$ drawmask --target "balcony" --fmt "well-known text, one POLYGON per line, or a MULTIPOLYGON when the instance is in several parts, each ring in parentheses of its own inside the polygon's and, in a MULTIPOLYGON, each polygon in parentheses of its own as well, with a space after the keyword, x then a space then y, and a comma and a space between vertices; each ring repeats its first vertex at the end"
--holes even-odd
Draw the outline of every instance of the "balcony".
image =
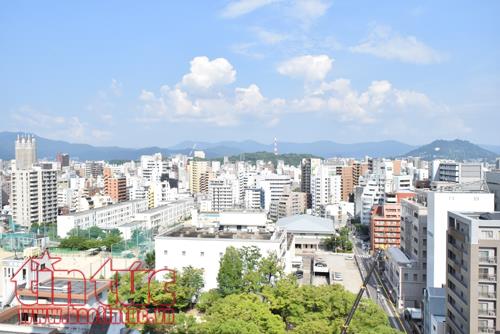
POLYGON ((496 317, 496 311, 495 309, 491 309, 481 310, 481 308, 478 312, 479 316, 496 317))
POLYGON ((495 256, 489 256, 487 257, 480 257, 479 259, 479 263, 484 264, 496 264, 497 262, 497 260, 495 256))
POLYGON ((495 281, 497 280, 497 276, 494 274, 480 274, 479 276, 479 280, 482 281, 495 281))
POLYGON ((496 292, 492 291, 494 292, 479 292, 479 298, 485 298, 492 299, 496 299, 496 292))
POLYGON ((483 327, 478 327, 478 333, 480 334, 491 333, 495 333, 495 328, 493 327, 487 327, 481 326, 483 327))

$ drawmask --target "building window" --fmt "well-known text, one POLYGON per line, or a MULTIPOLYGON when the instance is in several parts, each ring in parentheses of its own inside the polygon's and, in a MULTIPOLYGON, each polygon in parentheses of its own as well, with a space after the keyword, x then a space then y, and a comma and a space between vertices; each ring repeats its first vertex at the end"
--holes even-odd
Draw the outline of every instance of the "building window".
POLYGON ((200 256, 204 257, 203 256, 206 254, 204 252, 200 252, 200 256))
POLYGON ((185 256, 186 255, 186 251, 182 251, 182 256, 185 256))
POLYGON ((164 255, 168 255, 168 250, 164 250, 164 255))
POLYGON ((489 230, 484 230, 482 231, 481 232, 481 238, 484 239, 493 239, 493 231, 489 230))

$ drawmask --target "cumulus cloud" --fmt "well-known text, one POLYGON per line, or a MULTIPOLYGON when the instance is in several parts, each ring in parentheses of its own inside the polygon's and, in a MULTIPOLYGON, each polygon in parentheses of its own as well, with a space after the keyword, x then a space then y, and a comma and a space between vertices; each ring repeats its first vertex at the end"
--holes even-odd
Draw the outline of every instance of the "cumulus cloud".
POLYGON ((241 0, 237 1, 233 1, 228 4, 222 11, 221 15, 225 18, 234 18, 245 15, 254 11, 260 8, 271 4, 278 0, 241 0))
POLYGON ((370 54, 380 58, 392 60, 398 60, 402 62, 418 64, 429 64, 442 62, 446 57, 440 52, 433 49, 429 46, 420 41, 414 36, 404 36, 394 31, 389 27, 380 25, 376 25, 367 38, 357 45, 350 48, 351 52, 359 53, 370 54))
POLYGON ((277 69, 280 74, 295 78, 302 78, 307 81, 323 81, 332 68, 333 59, 326 55, 319 55, 315 56, 311 55, 304 55, 306 56, 301 56, 290 59, 280 64, 277 69))
MULTIPOLYGON (((362 128, 369 124, 375 123, 383 130, 389 125, 407 121, 411 124, 423 124, 423 122, 434 122, 438 124, 447 124, 444 120, 451 116, 448 108, 433 101, 424 93, 395 87, 392 83, 386 80, 374 80, 365 89, 360 91, 353 87, 349 79, 343 78, 328 81, 324 80, 331 69, 332 59, 325 55, 316 56, 308 55, 291 59, 279 65, 278 71, 287 76, 303 78, 306 82, 304 92, 300 97, 286 99, 266 97, 257 84, 231 89, 219 86, 208 93, 187 90, 181 83, 171 86, 162 86, 158 93, 143 90, 139 97, 142 104, 141 121, 201 122, 218 126, 232 126, 240 124, 242 120, 254 119, 268 126, 274 126, 289 113, 310 113, 338 122, 342 122, 348 126, 355 125, 362 128), (419 117, 425 120, 416 121, 419 117)), ((216 67, 221 71, 227 73, 227 68, 216 67)), ((214 77, 221 77, 216 73, 212 73, 214 77)), ((197 72, 192 70, 190 74, 197 72)))
POLYGON ((211 60, 207 57, 203 56, 201 57, 195 57, 190 63, 190 73, 186 74, 182 79, 182 84, 188 88, 205 90, 217 86, 229 84, 235 81, 236 77, 236 72, 231 64, 224 58, 218 58, 211 60))

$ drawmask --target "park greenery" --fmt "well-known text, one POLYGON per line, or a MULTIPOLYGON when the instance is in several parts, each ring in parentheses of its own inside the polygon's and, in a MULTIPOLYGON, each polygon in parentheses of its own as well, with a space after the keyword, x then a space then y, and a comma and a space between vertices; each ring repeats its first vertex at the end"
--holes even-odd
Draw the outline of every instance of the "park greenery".
MULTIPOLYGON (((165 333, 176 334, 249 334, 260 333, 335 334, 340 333, 344 320, 353 305, 355 295, 337 284, 320 286, 299 285, 294 275, 285 275, 276 255, 272 253, 264 257, 256 247, 245 247, 238 249, 229 246, 220 260, 220 268, 217 278, 218 288, 203 292, 203 270, 190 267, 182 268, 177 274, 175 284, 170 285, 166 292, 160 282, 152 282, 151 293, 155 301, 167 303, 173 301, 171 292, 175 292, 175 323, 168 325, 147 324, 136 328, 144 333, 155 334, 165 333)), ((356 313, 349 329, 349 333, 366 334, 370 333, 393 334, 400 333, 390 327, 385 313, 369 299, 363 299, 356 313)), ((136 292, 130 293, 130 275, 123 275, 120 279, 120 286, 118 292, 120 300, 146 301, 147 291, 146 285, 136 279, 136 292)), ((116 301, 110 294, 110 303, 115 305, 116 301)))
POLYGON ((339 231, 337 235, 334 235, 324 240, 323 245, 327 250, 335 252, 352 252, 353 246, 352 242, 349 239, 349 228, 343 226, 339 231))

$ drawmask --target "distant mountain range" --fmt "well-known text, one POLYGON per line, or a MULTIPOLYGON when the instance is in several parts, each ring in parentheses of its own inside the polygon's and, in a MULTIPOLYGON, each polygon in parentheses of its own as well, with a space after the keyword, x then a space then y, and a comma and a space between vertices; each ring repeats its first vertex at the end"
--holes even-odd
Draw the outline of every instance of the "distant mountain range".
MULTIPOLYGON (((407 153, 405 156, 418 156, 425 160, 440 159, 467 160, 478 160, 485 159, 491 161, 495 159, 499 154, 486 149, 480 146, 474 144, 468 141, 456 139, 451 141, 443 140, 437 140, 429 144, 422 146, 407 153)), ((489 147, 495 149, 494 145, 489 147)))
MULTIPOLYGON (((309 154, 326 158, 331 157, 348 157, 361 158, 365 156, 380 157, 413 156, 420 156, 425 159, 436 157, 442 157, 462 159, 473 159, 480 158, 493 159, 500 151, 500 146, 488 146, 480 147, 469 142, 457 140, 453 141, 437 141, 419 148, 397 141, 388 140, 386 141, 357 143, 351 144, 343 144, 330 141, 319 141, 308 143, 278 142, 279 154, 295 153, 300 154, 309 154), (440 147, 439 154, 436 153, 435 147, 440 147)), ((266 152, 273 152, 274 144, 263 144, 252 140, 240 141, 223 141, 214 143, 204 142, 185 141, 173 146, 163 148, 154 146, 136 149, 113 146, 105 147, 71 143, 65 141, 48 139, 34 135, 37 139, 38 158, 54 158, 58 152, 69 153, 71 157, 83 160, 137 160, 140 156, 159 152, 165 155, 178 154, 188 154, 194 149, 203 150, 208 158, 215 158, 239 155, 243 153, 266 152)), ((14 145, 18 132, 0 132, 0 159, 6 160, 13 159, 15 155, 14 145)))

